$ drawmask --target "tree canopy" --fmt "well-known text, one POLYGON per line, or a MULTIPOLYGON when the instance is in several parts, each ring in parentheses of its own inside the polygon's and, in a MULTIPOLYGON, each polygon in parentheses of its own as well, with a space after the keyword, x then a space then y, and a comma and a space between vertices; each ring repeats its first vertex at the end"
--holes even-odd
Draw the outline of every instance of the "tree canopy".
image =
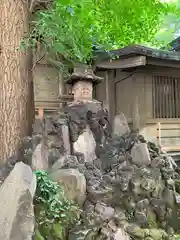
POLYGON ((163 41, 164 45, 166 45, 170 42, 175 38, 179 36, 180 36, 180 15, 178 9, 180 9, 180 0, 177 0, 173 3, 176 5, 177 13, 175 12, 171 12, 165 16, 162 16, 161 19, 161 23, 160 28, 156 35, 156 39, 159 41, 163 41))
POLYGON ((106 51, 126 46, 130 44, 138 43, 138 44, 150 42, 151 43, 155 43, 155 36, 160 26, 161 21, 160 17, 176 10, 174 5, 161 2, 160 0, 78 0, 55 0, 52 6, 44 11, 40 11, 37 13, 37 17, 33 24, 33 29, 30 37, 36 33, 36 34, 43 37, 43 43, 48 53, 53 54, 62 54, 67 60, 91 64, 93 57, 93 51, 104 50, 106 51))

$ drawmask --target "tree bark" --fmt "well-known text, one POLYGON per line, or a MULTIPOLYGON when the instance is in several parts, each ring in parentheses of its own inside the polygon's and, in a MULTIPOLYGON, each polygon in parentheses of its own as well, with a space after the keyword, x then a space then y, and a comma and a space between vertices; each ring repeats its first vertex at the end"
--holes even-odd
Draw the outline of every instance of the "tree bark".
POLYGON ((34 111, 33 106, 33 86, 31 59, 31 55, 29 54, 29 50, 21 50, 20 47, 23 38, 28 35, 29 29, 29 0, 0 0, 0 72, 0 161, 6 162, 7 158, 15 154, 17 154, 20 149, 22 138, 30 134, 33 118, 34 111))

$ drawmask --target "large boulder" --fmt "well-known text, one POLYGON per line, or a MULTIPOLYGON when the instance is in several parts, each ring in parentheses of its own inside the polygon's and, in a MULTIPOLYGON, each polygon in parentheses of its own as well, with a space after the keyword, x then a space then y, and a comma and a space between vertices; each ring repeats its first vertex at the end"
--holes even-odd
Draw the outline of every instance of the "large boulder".
POLYGON ((57 182, 64 187, 65 192, 68 198, 74 201, 81 206, 84 204, 86 197, 86 180, 83 174, 78 171, 79 170, 73 169, 61 169, 51 173, 49 176, 52 181, 56 181, 57 182))
POLYGON ((23 163, 19 161, 9 175, 5 180, 0 189, 0 194, 1 198, 0 205, 1 212, 0 217, 0 239, 7 240, 31 240, 34 232, 34 220, 33 199, 36 188, 36 178, 32 171, 30 167, 23 163))

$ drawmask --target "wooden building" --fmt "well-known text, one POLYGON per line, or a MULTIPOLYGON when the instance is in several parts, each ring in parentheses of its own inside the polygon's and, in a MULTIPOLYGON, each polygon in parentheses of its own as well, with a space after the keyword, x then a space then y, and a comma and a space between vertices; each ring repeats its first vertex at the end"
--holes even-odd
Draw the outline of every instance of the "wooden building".
POLYGON ((63 106, 64 103, 73 99, 73 96, 71 90, 71 86, 66 84, 65 86, 64 82, 64 78, 62 73, 60 69, 59 68, 54 66, 42 53, 39 54, 34 54, 33 78, 34 80, 34 93, 35 107, 36 113, 38 116, 38 111, 42 111, 43 109, 44 114, 48 114, 48 115, 52 113, 63 106))
POLYGON ((159 144, 164 150, 171 151, 180 151, 180 53, 171 51, 166 51, 154 49, 138 45, 134 45, 114 51, 113 52, 119 59, 110 60, 104 56, 97 61, 97 75, 104 77, 104 81, 97 85, 95 91, 95 95, 96 99, 103 102, 108 109, 112 120, 116 114, 123 112, 127 118, 130 125, 134 128, 139 128, 141 133, 149 140, 159 144))
MULTIPOLYGON (((180 151, 180 53, 176 52, 153 49, 137 45, 133 45, 113 52, 119 59, 109 60, 106 55, 100 57, 96 64, 96 75, 105 78, 94 90, 94 97, 98 100, 103 102, 104 106, 108 109, 112 121, 116 114, 123 112, 127 118, 129 123, 132 128, 139 128, 142 134, 149 140, 159 144, 166 150, 171 151, 180 151)), ((35 67, 33 68, 34 80, 35 105, 37 111, 43 111, 48 114, 58 109, 64 103, 73 99, 73 95, 71 90, 71 86, 64 84, 63 77, 60 70, 49 63, 47 59, 36 56, 35 63, 35 67)), ((176 44, 176 51, 179 49, 176 44)))

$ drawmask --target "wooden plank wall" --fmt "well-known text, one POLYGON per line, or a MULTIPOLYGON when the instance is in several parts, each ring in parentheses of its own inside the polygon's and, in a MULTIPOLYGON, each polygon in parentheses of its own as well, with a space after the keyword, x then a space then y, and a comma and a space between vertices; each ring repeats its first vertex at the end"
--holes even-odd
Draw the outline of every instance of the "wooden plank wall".
POLYGON ((123 72, 120 70, 116 70, 115 89, 116 107, 116 114, 118 114, 121 112, 123 112, 130 123, 131 121, 132 123, 132 104, 133 100, 132 95, 133 91, 132 84, 133 84, 132 80, 132 76, 129 76, 128 78, 129 73, 123 72), (121 80, 125 78, 126 78, 125 80, 121 81, 121 80))

